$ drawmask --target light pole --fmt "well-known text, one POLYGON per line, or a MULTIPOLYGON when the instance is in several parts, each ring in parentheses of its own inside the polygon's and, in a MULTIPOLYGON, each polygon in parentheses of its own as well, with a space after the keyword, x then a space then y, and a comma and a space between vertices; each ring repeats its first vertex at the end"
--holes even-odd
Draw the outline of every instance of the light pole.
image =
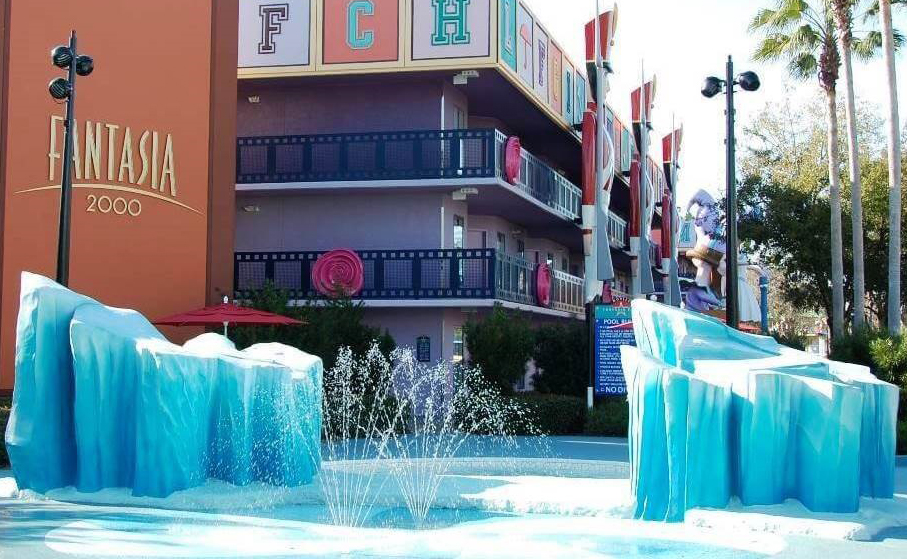
POLYGON ((52 79, 48 87, 51 96, 57 100, 66 100, 66 114, 64 124, 65 129, 62 171, 57 256, 57 282, 64 286, 68 286, 69 278, 70 229, 71 219, 72 175, 73 141, 75 91, 76 76, 88 76, 93 70, 93 60, 90 56, 77 54, 76 45, 76 32, 72 30, 68 46, 60 44, 51 51, 52 62, 56 67, 67 70, 67 78, 59 77, 52 79))
POLYGON ((735 76, 732 57, 728 56, 726 75, 725 81, 713 76, 706 78, 701 93, 708 98, 716 97, 723 89, 726 95, 726 124, 727 128, 726 151, 726 213, 727 231, 726 248, 727 264, 726 268, 727 324, 735 329, 739 327, 738 285, 737 197, 736 174, 734 86, 739 85, 744 91, 757 91, 760 86, 760 80, 754 72, 748 71, 735 76))

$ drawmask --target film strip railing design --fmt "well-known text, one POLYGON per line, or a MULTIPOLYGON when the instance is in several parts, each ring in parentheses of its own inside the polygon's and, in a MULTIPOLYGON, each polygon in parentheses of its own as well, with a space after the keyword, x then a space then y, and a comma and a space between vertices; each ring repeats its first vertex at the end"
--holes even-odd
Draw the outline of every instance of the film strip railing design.
MULTIPOLYGON (((238 184, 401 180, 475 178, 504 178, 503 154, 506 135, 494 129, 460 129, 366 133, 243 137, 237 140, 237 167, 236 180, 238 184)), ((514 186, 571 220, 578 218, 581 204, 581 189, 526 150, 522 150, 520 179, 514 186)))
MULTIPOLYGON (((428 249, 424 250, 364 250, 356 252, 363 261, 364 280, 363 289, 355 298, 365 300, 494 299, 535 306, 537 264, 490 249, 428 249)), ((235 252, 234 271, 235 298, 248 299, 269 284, 286 293, 291 300, 314 300, 324 297, 311 284, 311 270, 323 251, 297 252, 235 252)), ((567 312, 582 313, 582 279, 555 270, 552 274, 551 308, 567 312)))

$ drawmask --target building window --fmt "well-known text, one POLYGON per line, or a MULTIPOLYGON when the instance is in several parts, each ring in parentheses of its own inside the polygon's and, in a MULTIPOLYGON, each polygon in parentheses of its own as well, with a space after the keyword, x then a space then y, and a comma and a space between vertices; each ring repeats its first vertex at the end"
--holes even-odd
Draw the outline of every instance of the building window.
POLYGON ((548 268, 553 268, 554 266, 554 262, 555 262, 553 253, 547 253, 546 264, 550 267, 548 268))
POLYGON ((562 257, 561 265, 562 263, 561 270, 566 272, 569 268, 568 258, 566 257, 562 257))
POLYGON ((453 338, 453 354, 452 361, 455 363, 461 363, 464 359, 464 336, 462 327, 458 327, 454 329, 453 338))
POLYGON ((504 233, 498 232, 497 235, 497 249, 500 254, 506 254, 506 237, 504 233))
POLYGON ((518 256, 521 258, 525 259, 525 242, 522 240, 517 240, 517 248, 518 256))
POLYGON ((453 234, 453 248, 457 249, 461 249, 465 248, 464 240, 465 236, 465 220, 462 216, 454 215, 453 234))
POLYGON ((466 111, 461 108, 461 107, 454 105, 453 112, 453 125, 455 129, 463 129, 467 128, 467 122, 466 111))

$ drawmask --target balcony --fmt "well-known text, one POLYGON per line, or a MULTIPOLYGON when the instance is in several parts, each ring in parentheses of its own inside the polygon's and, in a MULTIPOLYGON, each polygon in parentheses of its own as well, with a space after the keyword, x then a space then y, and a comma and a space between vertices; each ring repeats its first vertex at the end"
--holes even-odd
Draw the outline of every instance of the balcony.
POLYGON ((566 220, 574 220, 580 216, 581 189, 524 149, 521 154, 520 182, 510 186, 504 177, 504 147, 507 137, 499 131, 492 129, 449 130, 279 136, 239 138, 237 142, 237 184, 335 182, 340 181, 391 181, 443 179, 471 179, 488 178, 500 181, 541 203, 566 220))
MULTIPOLYGON (((541 309, 536 298, 536 276, 537 264, 490 249, 428 249, 424 250, 373 250, 357 251, 364 264, 364 286, 357 298, 366 301, 434 300, 440 303, 458 300, 477 301, 481 300, 509 302, 541 309)), ((323 252, 241 252, 235 254, 234 282, 237 298, 246 299, 270 282, 276 287, 287 292, 291 300, 314 300, 322 297, 311 285, 311 268, 323 252)), ((549 309, 566 313, 583 314, 583 279, 558 271, 552 271, 551 300, 549 309)))
POLYGON ((619 216, 609 211, 608 228, 608 234, 611 247, 622 250, 628 247, 628 225, 626 221, 619 216))

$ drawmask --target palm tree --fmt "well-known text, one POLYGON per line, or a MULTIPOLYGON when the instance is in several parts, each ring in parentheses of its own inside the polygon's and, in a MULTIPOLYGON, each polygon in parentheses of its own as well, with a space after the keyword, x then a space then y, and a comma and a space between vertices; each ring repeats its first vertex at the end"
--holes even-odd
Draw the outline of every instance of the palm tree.
POLYGON ((897 81, 895 67, 895 56, 896 40, 892 25, 891 4, 898 0, 878 0, 878 13, 880 20, 883 56, 887 70, 889 112, 888 149, 889 181, 889 263, 887 323, 891 335, 899 333, 901 324, 900 277, 901 235, 901 146, 899 123, 897 81))
POLYGON ((795 78, 804 80, 817 77, 826 98, 827 109, 828 162, 831 214, 832 312, 832 332, 835 339, 844 333, 844 287, 840 179, 840 160, 838 136, 837 99, 836 90, 841 62, 837 41, 835 23, 827 0, 777 0, 775 9, 760 9, 750 26, 750 31, 764 34, 753 58, 762 61, 786 60, 789 73, 795 78))
POLYGON ((836 35, 844 73, 845 95, 845 108, 848 142, 849 170, 851 185, 853 258, 853 328, 862 327, 865 319, 865 290, 864 269, 862 192, 857 131, 852 54, 856 54, 861 58, 868 58, 874 55, 877 49, 877 34, 869 34, 864 41, 855 40, 853 32, 853 9, 861 0, 829 0, 836 25, 836 35))

